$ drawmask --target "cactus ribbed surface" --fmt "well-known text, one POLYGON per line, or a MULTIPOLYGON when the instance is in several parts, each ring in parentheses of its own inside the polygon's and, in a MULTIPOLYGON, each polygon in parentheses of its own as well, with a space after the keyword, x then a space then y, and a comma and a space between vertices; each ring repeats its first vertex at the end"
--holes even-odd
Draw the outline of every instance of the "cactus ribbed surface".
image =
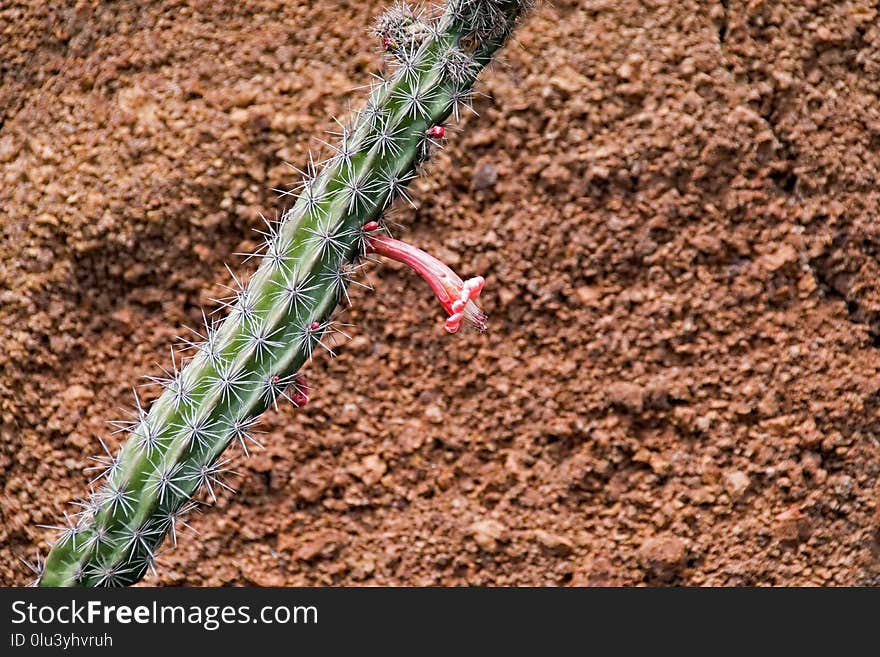
POLYGON ((66 522, 44 565, 40 586, 119 586, 137 583, 153 565, 157 549, 166 539, 176 543, 179 525, 201 490, 213 498, 226 464, 222 454, 233 441, 247 449, 253 424, 268 407, 285 398, 301 406, 307 392, 298 371, 336 327, 330 316, 343 296, 353 267, 370 249, 369 235, 387 207, 398 197, 406 198, 406 187, 443 133, 442 124, 467 102, 477 75, 504 42, 527 3, 509 0, 450 0, 436 17, 397 4, 374 27, 394 72, 373 84, 365 105, 342 132, 333 156, 318 167, 310 163, 296 201, 278 223, 267 223, 260 265, 246 285, 235 280, 224 322, 207 325, 194 356, 179 368, 175 361, 166 377, 155 379, 165 390, 147 411, 138 402, 125 444, 116 456, 99 457, 101 486, 82 503, 82 511, 66 522))

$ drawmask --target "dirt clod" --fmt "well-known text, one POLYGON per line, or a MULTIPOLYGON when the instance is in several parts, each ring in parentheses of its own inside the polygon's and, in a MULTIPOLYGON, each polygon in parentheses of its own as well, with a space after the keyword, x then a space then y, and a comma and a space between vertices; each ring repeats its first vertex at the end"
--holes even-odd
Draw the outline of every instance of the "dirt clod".
POLYGON ((644 406, 646 394, 644 388, 636 384, 628 382, 615 382, 609 386, 606 393, 609 403, 631 412, 636 413, 641 412, 644 406))
POLYGON ((783 543, 795 544, 807 540, 813 531, 809 519, 796 507, 791 507, 776 516, 773 529, 773 533, 777 540, 783 543))
POLYGON ((724 478, 724 485, 726 490, 733 500, 737 500, 743 496, 748 489, 751 483, 750 478, 743 471, 735 470, 725 473, 724 478))
POLYGON ((496 552, 499 548, 499 542, 503 540, 506 534, 506 527, 498 521, 492 520, 482 520, 472 524, 469 529, 469 533, 480 548, 488 552, 496 552))
POLYGON ((498 179, 498 167, 491 163, 485 162, 480 164, 475 168, 472 179, 472 188, 476 191, 484 190, 494 187, 498 179))
POLYGON ((668 582, 674 579, 685 565, 687 560, 688 554, 687 544, 681 538, 673 536, 664 536, 660 537, 652 537, 643 542, 639 550, 640 560, 649 577, 657 579, 664 582, 668 582))
POLYGON ((555 534, 542 530, 537 530, 534 535, 537 541, 547 550, 551 553, 557 556, 563 557, 571 555, 574 551, 574 545, 571 540, 564 536, 555 534))

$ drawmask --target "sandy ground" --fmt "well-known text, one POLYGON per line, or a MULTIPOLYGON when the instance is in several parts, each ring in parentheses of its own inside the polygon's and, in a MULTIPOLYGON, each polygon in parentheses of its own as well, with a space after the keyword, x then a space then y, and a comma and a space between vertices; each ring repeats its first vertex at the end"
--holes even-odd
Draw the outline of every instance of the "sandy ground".
MULTIPOLYGON (((866 585, 880 578, 878 403, 880 355, 880 154, 880 13, 876 1, 559 1, 542 4, 484 79, 476 109, 416 187, 418 210, 398 210, 399 235, 443 256, 465 275, 484 274, 490 332, 445 336, 441 312, 418 277, 394 265, 370 270, 375 292, 356 289, 347 315, 353 338, 334 361, 320 356, 307 369, 314 390, 309 407, 268 413, 262 453, 236 464, 238 495, 226 495, 191 522, 197 532, 163 555, 158 584, 217 585, 654 585, 866 585)), ((146 3, 31 2, 0 9, 0 584, 23 584, 29 577, 16 558, 47 547, 50 534, 34 525, 54 522, 87 485, 83 469, 144 374, 157 374, 173 341, 222 290, 225 263, 247 270, 232 254, 253 247, 260 214, 283 207, 272 189, 295 182, 285 162, 303 166, 307 153, 380 65, 378 49, 364 31, 385 2, 206 1, 146 3)))

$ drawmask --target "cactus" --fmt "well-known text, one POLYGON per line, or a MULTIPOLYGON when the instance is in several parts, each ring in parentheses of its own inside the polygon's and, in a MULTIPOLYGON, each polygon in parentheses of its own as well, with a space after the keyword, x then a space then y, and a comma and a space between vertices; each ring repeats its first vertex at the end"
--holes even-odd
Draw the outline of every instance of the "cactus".
POLYGON ((360 261, 370 253, 398 259, 414 267, 431 285, 450 315, 445 327, 455 333, 464 317, 485 329, 485 317, 473 303, 482 288, 482 278, 464 281, 427 254, 379 233, 382 214, 398 197, 410 202, 407 186, 445 135, 444 122, 468 103, 477 75, 507 38, 528 3, 520 0, 449 0, 435 15, 399 3, 377 20, 374 29, 393 72, 373 83, 366 102, 349 127, 343 127, 332 157, 317 167, 311 157, 294 205, 276 222, 266 222, 260 265, 246 284, 233 275, 230 296, 220 302, 230 310, 223 323, 208 321, 198 340, 185 341, 196 352, 182 364, 172 350, 171 370, 150 380, 165 388, 147 411, 136 396, 131 420, 117 426, 130 436, 115 456, 101 441, 106 455, 94 458, 97 473, 91 484, 103 483, 79 504, 80 511, 55 528, 59 535, 44 564, 37 558, 37 583, 43 586, 119 586, 134 584, 153 568, 157 551, 167 538, 172 544, 201 491, 213 499, 218 488, 229 488, 222 478, 229 461, 222 457, 229 444, 239 442, 245 453, 255 441, 253 428, 262 412, 284 399, 299 407, 306 403, 309 389, 300 369, 323 344, 323 337, 341 330, 331 317, 360 261))

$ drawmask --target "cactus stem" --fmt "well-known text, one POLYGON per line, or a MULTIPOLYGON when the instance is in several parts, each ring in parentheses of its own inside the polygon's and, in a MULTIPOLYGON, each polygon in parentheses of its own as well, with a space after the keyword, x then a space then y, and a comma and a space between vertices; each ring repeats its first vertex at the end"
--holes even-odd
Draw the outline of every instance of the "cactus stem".
POLYGON ((304 406, 308 399, 308 388, 305 382, 305 377, 300 373, 296 373, 291 375, 283 377, 277 374, 271 375, 264 381, 262 396, 265 401, 273 406, 277 410, 277 402, 279 398, 285 399, 296 407, 300 407, 304 406))
POLYGON ((417 120, 427 119, 430 118, 429 108, 436 95, 435 89, 430 89, 424 90, 417 86, 409 88, 402 88, 395 96, 402 102, 405 111, 405 115, 417 120))
POLYGON ((386 195, 385 206, 386 208, 396 197, 401 199, 414 209, 417 209, 407 187, 408 183, 417 176, 413 170, 402 176, 394 174, 388 177, 383 181, 388 190, 386 195))
POLYGON ((310 358, 314 350, 314 347, 319 346, 327 352, 330 357, 336 357, 336 354, 331 347, 324 343, 322 338, 326 333, 335 334, 339 334, 349 339, 349 335, 338 329, 338 323, 330 321, 322 322, 314 321, 302 328, 300 334, 300 347, 310 358))
POLYGON ((349 168, 343 175, 341 182, 342 182, 341 192, 348 198, 348 212, 351 213, 356 210, 360 210, 364 208, 371 202, 371 198, 379 191, 380 182, 376 180, 369 180, 369 172, 365 171, 355 172, 349 168))
POLYGON ((134 507, 133 504, 135 500, 134 496, 127 491, 124 484, 111 481, 106 485, 102 491, 102 500, 107 503, 110 515, 116 515, 117 511, 121 510, 127 513, 131 513, 134 507))
POLYGON ((186 477, 191 481, 195 481, 197 488, 204 488, 208 493, 212 502, 216 502, 215 487, 224 489, 234 493, 236 490, 221 479, 224 474, 236 475, 240 474, 223 466, 231 462, 231 459, 222 459, 214 462, 204 463, 186 477))
POLYGON ((245 256, 245 263, 252 258, 258 258, 268 261, 273 269, 287 272, 289 268, 288 261, 288 251, 291 244, 281 236, 279 230, 281 222, 268 220, 260 213, 261 218, 267 227, 267 231, 256 230, 262 237, 263 243, 255 252, 238 253, 234 255, 245 256))
POLYGON ((250 454, 248 447, 248 442, 260 450, 264 447, 262 443, 255 438, 254 434, 259 432, 252 427, 259 422, 258 416, 253 417, 235 418, 224 417, 224 421, 230 428, 233 440, 237 440, 245 456, 249 458, 250 454))
POLYGON ((125 567, 124 562, 114 563, 101 560, 86 570, 86 574, 95 578, 96 586, 100 586, 117 588, 125 585, 126 577, 131 568, 125 567))
MULTIPOLYGON (((245 336, 248 347, 253 353, 258 363, 262 363, 265 358, 273 359, 273 351, 283 346, 281 341, 272 339, 282 331, 283 327, 277 327, 273 329, 271 326, 264 325, 260 327, 253 326, 247 331, 245 336)), ((248 373, 244 372, 241 376, 246 377, 248 373)))
POLYGON ((214 431, 216 423, 213 424, 209 416, 199 415, 197 410, 191 409, 182 415, 182 421, 171 425, 175 431, 179 431, 184 438, 186 443, 191 447, 196 447, 199 449, 206 449, 210 443, 218 438, 218 434, 214 431))
POLYGON ((274 280, 270 282, 279 288, 275 293, 275 299, 283 304, 285 308, 292 309, 296 312, 300 312, 301 309, 313 304, 315 300, 314 295, 309 294, 320 287, 317 283, 312 284, 308 277, 302 277, 300 271, 295 268, 285 274, 283 281, 279 282, 274 280))
POLYGON ((320 257, 325 258, 329 256, 338 258, 344 253, 346 246, 344 239, 346 235, 335 231, 333 225, 326 225, 322 222, 315 228, 306 228, 306 231, 309 235, 307 241, 312 244, 316 245, 319 251, 320 257))
POLYGON ((93 529, 92 535, 88 537, 84 543, 83 547, 88 550, 94 549, 99 549, 103 546, 113 546, 115 542, 113 538, 109 535, 109 531, 105 525, 99 525, 93 529))
POLYGON ((182 487, 186 479, 180 475, 183 465, 182 463, 168 462, 164 462, 160 464, 155 464, 151 462, 155 471, 155 475, 147 485, 148 490, 153 494, 158 496, 160 504, 164 504, 167 497, 171 494, 182 496, 186 495, 182 487))
POLYGON ((127 531, 128 535, 123 545, 123 549, 129 553, 130 558, 133 558, 139 550, 143 550, 151 562, 155 559, 155 554, 152 546, 154 541, 148 540, 158 535, 158 529, 139 524, 135 524, 127 527, 127 531))
POLYGON ((404 130, 404 126, 394 126, 392 122, 392 117, 388 116, 379 119, 380 125, 374 138, 373 147, 383 159, 388 152, 396 157, 400 155, 402 151, 402 147, 399 142, 400 136, 404 130))
POLYGON ((223 403, 229 403, 233 398, 241 404, 242 400, 241 392, 246 391, 249 384, 247 372, 238 364, 234 361, 230 361, 219 369, 215 375, 207 377, 208 381, 217 388, 220 394, 220 398, 223 403))

